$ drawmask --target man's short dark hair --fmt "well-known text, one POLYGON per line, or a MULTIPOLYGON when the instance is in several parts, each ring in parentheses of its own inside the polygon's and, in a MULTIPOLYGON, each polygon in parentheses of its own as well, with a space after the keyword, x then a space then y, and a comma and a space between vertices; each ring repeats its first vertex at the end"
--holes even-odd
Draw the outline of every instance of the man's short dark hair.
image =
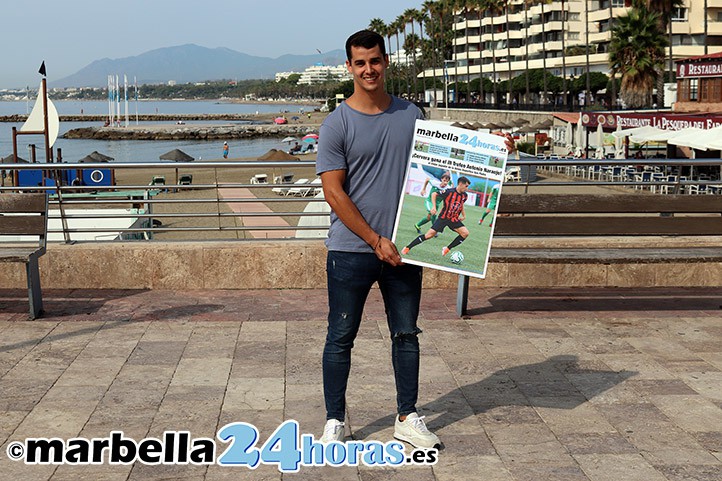
POLYGON ((467 177, 462 176, 457 179, 457 184, 461 184, 470 185, 471 182, 470 181, 467 177))
POLYGON ((370 30, 361 30, 351 35, 347 40, 345 46, 348 62, 352 59, 351 47, 362 47, 366 49, 371 49, 378 45, 383 56, 386 56, 385 44, 383 37, 379 34, 370 30))

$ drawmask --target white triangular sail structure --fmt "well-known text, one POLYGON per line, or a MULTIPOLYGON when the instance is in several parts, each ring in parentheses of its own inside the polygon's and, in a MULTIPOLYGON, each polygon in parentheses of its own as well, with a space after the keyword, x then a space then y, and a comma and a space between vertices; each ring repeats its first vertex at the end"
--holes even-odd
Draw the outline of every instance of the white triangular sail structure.
MULTIPOLYGON (((45 132, 44 117, 44 99, 42 93, 42 85, 39 91, 40 93, 28 118, 18 131, 23 132, 45 132)), ((49 146, 52 147, 58 136, 59 132, 59 116, 56 108, 50 99, 47 99, 48 127, 48 132, 49 146)))

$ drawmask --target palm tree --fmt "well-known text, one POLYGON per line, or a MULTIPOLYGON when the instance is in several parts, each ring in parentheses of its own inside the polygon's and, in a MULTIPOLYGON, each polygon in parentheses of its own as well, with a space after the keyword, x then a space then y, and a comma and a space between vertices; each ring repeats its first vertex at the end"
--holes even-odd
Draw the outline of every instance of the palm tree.
MULTIPOLYGON (((379 32, 381 35, 386 37, 387 41, 387 53, 389 56, 392 50, 391 39, 393 35, 395 30, 392 24, 386 24, 382 32, 379 32)), ((393 73, 393 69, 388 69, 388 77, 387 82, 390 87, 390 91, 392 95, 400 95, 400 92, 396 92, 394 86, 394 82, 392 77, 393 73)))
POLYGON ((423 24, 426 19, 426 13, 423 8, 416 10, 414 20, 418 23, 420 31, 419 36, 419 44, 420 54, 417 58, 415 54, 415 64, 420 61, 422 84, 422 97, 421 101, 424 102, 426 94, 426 74, 425 72, 426 64, 424 56, 424 29, 423 24))
MULTIPOLYGON (((659 14, 658 21, 658 28, 662 34, 668 31, 669 39, 669 75, 670 83, 672 80, 672 73, 674 69, 673 63, 672 32, 672 24, 671 20, 673 11, 678 8, 684 6, 684 0, 668 0, 664 1, 654 0, 633 0, 632 5, 636 8, 642 7, 651 12, 659 14)), ((658 105, 664 106, 664 75, 658 76, 657 91, 657 99, 658 105)), ((705 4, 705 20, 706 18, 706 2, 705 4)), ((664 70, 664 65, 662 65, 662 73, 664 70)), ((705 40, 705 48, 706 46, 706 38, 705 40)))
MULTIPOLYGON (((401 44, 402 48, 406 41, 406 27, 407 21, 405 16, 402 14, 397 17, 395 23, 397 31, 397 43, 399 33, 403 35, 403 40, 401 44)), ((410 90, 411 84, 409 76, 409 67, 408 51, 405 50, 405 63, 406 89, 407 96, 409 99, 411 94, 410 90)))
POLYGON ((386 25, 382 19, 378 18, 371 19, 369 24, 368 29, 377 33, 384 36, 386 32, 386 25))
MULTIPOLYGON (((408 58, 408 50, 405 45, 413 46, 412 52, 411 73, 413 80, 413 89, 415 100, 418 94, 416 66, 416 50, 420 44, 420 38, 415 33, 414 23, 417 15, 417 10, 413 9, 406 9, 402 15, 407 23, 411 23, 411 35, 406 37, 404 44, 404 48, 407 54, 407 60, 408 58), (409 41, 410 36, 415 37, 413 41, 409 41)), ((408 61, 407 66, 408 68, 408 61)))
MULTIPOLYGON (((393 33, 396 37, 396 51, 397 59, 400 60, 399 52, 400 50, 399 35, 401 31, 404 27, 403 19, 399 16, 395 21, 390 24, 393 31, 393 33)), ((398 90, 400 96, 402 91, 401 84, 401 75, 397 75, 398 86, 398 90)), ((400 66, 399 62, 397 62, 397 66, 400 66)), ((407 89, 407 95, 408 93, 408 87, 407 89)))
POLYGON ((652 103, 652 92, 657 78, 660 74, 660 68, 664 63, 667 40, 664 34, 660 32, 658 27, 659 13, 651 12, 643 7, 629 9, 627 16, 618 17, 612 35, 610 46, 609 59, 612 75, 621 74, 621 96, 628 108, 650 107, 652 103))
POLYGON ((371 19, 369 24, 368 29, 374 32, 381 34, 385 31, 385 26, 386 26, 383 20, 379 18, 374 18, 372 19, 371 19))
POLYGON ((414 101, 418 100, 418 91, 415 59, 416 55, 416 52, 419 48, 421 44, 421 40, 419 36, 414 33, 407 35, 403 47, 405 51, 409 51, 414 52, 413 59, 411 64, 413 80, 413 85, 414 101))

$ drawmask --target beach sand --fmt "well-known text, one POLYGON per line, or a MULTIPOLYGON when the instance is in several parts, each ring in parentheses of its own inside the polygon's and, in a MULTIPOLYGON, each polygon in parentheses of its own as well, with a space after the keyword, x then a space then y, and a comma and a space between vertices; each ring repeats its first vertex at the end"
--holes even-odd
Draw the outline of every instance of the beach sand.
MULTIPOLYGON (((193 176, 191 188, 183 189, 176 192, 161 192, 153 199, 174 202, 152 204, 153 213, 164 214, 206 214, 231 213, 232 210, 227 202, 216 203, 217 193, 214 187, 199 187, 205 184, 249 184, 252 177, 258 174, 267 174, 270 183, 277 176, 288 173, 294 173, 294 180, 305 178, 311 180, 316 177, 314 167, 301 166, 289 168, 270 167, 265 168, 249 167, 237 167, 220 169, 200 167, 205 161, 197 161, 199 167, 192 169, 179 169, 179 175, 189 174, 193 176), (208 200, 211 202, 199 202, 195 200, 208 200)), ((148 168, 140 164, 135 169, 116 169, 116 185, 141 186, 148 185, 154 176, 164 176, 167 184, 175 184, 176 169, 171 164, 166 168, 148 168)), ((255 238, 249 231, 195 231, 161 232, 154 235, 155 240, 221 240, 255 238)), ((193 227, 237 227, 243 225, 243 219, 236 217, 220 217, 216 215, 208 217, 177 217, 160 219, 164 227, 188 228, 193 227)), ((295 199, 288 202, 264 202, 272 211, 281 213, 302 212, 308 201, 298 198, 280 196, 271 190, 277 185, 270 184, 266 187, 253 187, 251 191, 258 199, 295 199)), ((299 216, 283 215, 282 219, 292 226, 298 225, 299 216)), ((315 161, 316 154, 307 154, 298 157, 304 161, 315 161)), ((256 161, 256 159, 240 159, 229 158, 228 161, 256 161)), ((223 159, 209 159, 209 161, 223 161, 223 159)))

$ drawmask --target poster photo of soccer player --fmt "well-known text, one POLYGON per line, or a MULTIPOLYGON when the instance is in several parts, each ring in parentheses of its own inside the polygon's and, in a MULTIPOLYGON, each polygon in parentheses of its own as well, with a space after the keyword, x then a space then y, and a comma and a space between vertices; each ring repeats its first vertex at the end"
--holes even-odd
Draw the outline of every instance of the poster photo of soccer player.
POLYGON ((430 195, 426 196, 427 191, 414 186, 421 183, 425 186, 427 182, 411 176, 407 179, 407 186, 400 210, 394 235, 394 240, 404 262, 426 266, 482 278, 485 274, 489 247, 493 230, 488 221, 479 224, 478 221, 485 213, 493 195, 497 193, 500 187, 499 181, 454 171, 445 171, 440 179, 445 181, 450 177, 446 185, 442 182, 430 195), (427 216, 435 218, 426 230, 419 229, 418 219, 427 216))

